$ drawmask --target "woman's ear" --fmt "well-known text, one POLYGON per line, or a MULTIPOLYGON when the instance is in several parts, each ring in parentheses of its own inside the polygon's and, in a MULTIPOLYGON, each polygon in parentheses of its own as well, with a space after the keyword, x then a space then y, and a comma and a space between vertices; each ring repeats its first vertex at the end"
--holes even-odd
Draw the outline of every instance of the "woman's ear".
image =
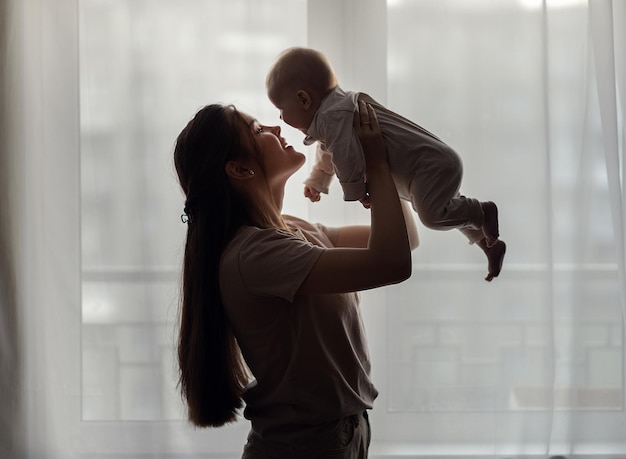
POLYGON ((243 165, 237 161, 231 160, 226 163, 225 167, 225 171, 228 176, 234 179, 241 180, 246 180, 255 177, 255 171, 243 165))
POLYGON ((303 109, 308 110, 312 105, 312 98, 310 94, 306 91, 301 89, 297 91, 297 98, 303 109))

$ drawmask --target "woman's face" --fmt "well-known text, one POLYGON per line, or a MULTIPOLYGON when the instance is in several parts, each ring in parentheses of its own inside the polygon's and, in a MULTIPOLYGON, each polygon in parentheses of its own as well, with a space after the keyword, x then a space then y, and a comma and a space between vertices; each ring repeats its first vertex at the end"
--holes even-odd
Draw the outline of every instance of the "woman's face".
POLYGON ((267 180, 271 184, 278 180, 284 181, 300 168, 305 163, 305 155, 295 150, 292 146, 288 145, 284 138, 280 136, 280 127, 276 126, 266 126, 261 124, 253 117, 245 113, 239 112, 248 127, 249 128, 260 154, 267 180))

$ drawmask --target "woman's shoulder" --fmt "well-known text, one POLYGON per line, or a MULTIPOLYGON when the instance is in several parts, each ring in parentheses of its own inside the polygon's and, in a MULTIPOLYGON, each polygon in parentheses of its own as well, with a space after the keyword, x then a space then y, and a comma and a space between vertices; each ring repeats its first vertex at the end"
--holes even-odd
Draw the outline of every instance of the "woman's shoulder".
POLYGON ((286 224, 293 230, 298 230, 302 231, 315 233, 320 232, 324 232, 325 227, 318 223, 312 223, 305 220, 301 218, 289 215, 283 215, 286 224))
POLYGON ((319 223, 312 223, 300 218, 288 215, 283 215, 283 217, 288 226, 295 230, 299 230, 305 237, 308 241, 317 245, 325 247, 333 247, 336 240, 338 229, 336 228, 328 227, 319 223))
POLYGON ((246 251, 256 252, 263 248, 274 246, 276 244, 288 244, 296 240, 301 240, 297 232, 303 232, 318 231, 315 226, 299 218, 290 218, 284 220, 292 231, 275 227, 270 227, 266 228, 250 225, 246 225, 239 228, 227 246, 225 252, 228 253, 246 251))
POLYGON ((302 229, 314 229, 316 226, 307 221, 301 218, 295 216, 289 215, 283 215, 283 217, 287 225, 295 227, 302 229))
POLYGON ((228 245, 228 248, 239 247, 252 244, 254 245, 264 241, 270 241, 290 236, 288 232, 279 228, 266 228, 249 225, 245 225, 238 229, 228 245))
POLYGON ((321 224, 309 222, 301 218, 289 215, 283 215, 283 219, 290 230, 279 228, 264 228, 253 226, 242 226, 233 237, 225 250, 225 256, 246 253, 250 251, 257 253, 264 248, 268 248, 275 247, 277 244, 289 246, 294 243, 309 245, 311 244, 322 247, 333 247, 335 238, 337 232, 335 228, 329 228, 321 224))

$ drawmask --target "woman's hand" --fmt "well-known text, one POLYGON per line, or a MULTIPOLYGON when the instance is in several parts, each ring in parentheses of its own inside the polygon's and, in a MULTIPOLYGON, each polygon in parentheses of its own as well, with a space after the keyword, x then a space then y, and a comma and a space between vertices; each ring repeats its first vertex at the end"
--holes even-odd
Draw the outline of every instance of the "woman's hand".
POLYGON ((409 239, 402 208, 390 171, 385 143, 373 108, 359 100, 359 111, 355 113, 353 126, 363 148, 366 162, 366 178, 371 214, 371 222, 367 247, 363 248, 333 248, 324 251, 299 289, 299 294, 322 294, 351 292, 373 288, 403 281, 411 275, 411 259, 409 239))
POLYGON ((375 111, 371 105, 359 99, 358 104, 358 109, 354 114, 354 120, 353 125, 362 146, 366 163, 366 176, 369 168, 380 167, 387 169, 389 167, 386 147, 375 111))
MULTIPOLYGON (((363 149, 366 163, 366 179, 368 168, 388 166, 386 146, 378 122, 377 116, 371 105, 359 99, 358 104, 358 109, 354 114, 354 120, 353 125, 363 149)), ((359 200, 366 209, 370 209, 370 197, 368 191, 365 196, 359 200)))

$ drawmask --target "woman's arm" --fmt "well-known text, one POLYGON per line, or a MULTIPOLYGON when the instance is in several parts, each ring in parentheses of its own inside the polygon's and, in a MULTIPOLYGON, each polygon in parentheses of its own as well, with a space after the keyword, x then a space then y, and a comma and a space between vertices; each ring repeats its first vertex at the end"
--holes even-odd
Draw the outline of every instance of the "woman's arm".
POLYGON ((371 107, 363 102, 359 102, 359 111, 355 115, 354 127, 362 144, 366 162, 366 176, 370 201, 371 223, 367 245, 363 248, 340 248, 328 249, 323 252, 299 289, 300 294, 318 294, 341 293, 363 290, 400 282, 411 276, 411 259, 409 239, 403 209, 390 173, 386 150, 375 113, 371 107))
POLYGON ((415 250, 419 245, 419 236, 415 219, 415 213, 409 201, 402 200, 401 203, 405 221, 407 233, 411 250, 415 250))
MULTIPOLYGON (((366 248, 368 244, 370 232, 370 226, 366 225, 343 226, 337 229, 338 232, 335 243, 336 247, 366 248)), ((412 207, 408 201, 401 200, 401 205, 405 220, 407 233, 411 250, 415 250, 419 245, 419 237, 412 207)))

